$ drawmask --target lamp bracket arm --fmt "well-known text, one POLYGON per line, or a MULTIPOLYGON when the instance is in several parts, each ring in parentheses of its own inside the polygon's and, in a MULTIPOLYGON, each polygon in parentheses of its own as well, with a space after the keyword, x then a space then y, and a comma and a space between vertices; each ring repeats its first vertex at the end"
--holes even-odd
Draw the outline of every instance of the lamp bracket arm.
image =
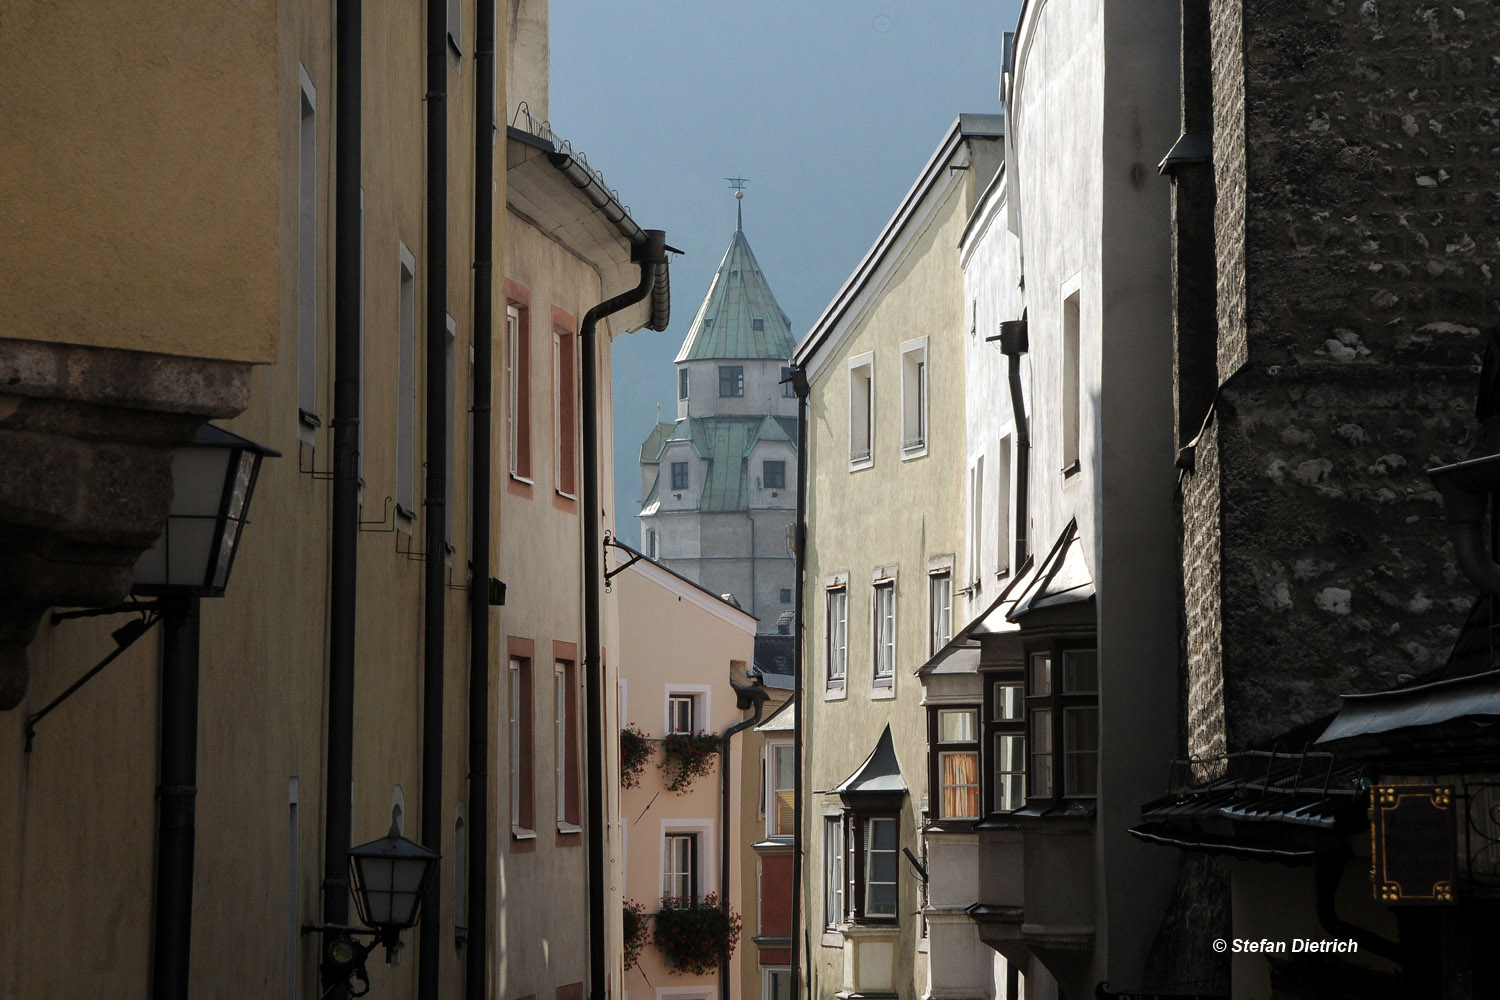
MULTIPOLYGON (((90 680, 117 658, 161 620, 161 614, 154 602, 150 612, 114 632, 113 635, 117 644, 115 649, 61 693, 41 709, 26 716, 24 727, 24 753, 32 752, 36 724, 80 689, 90 680)), ((134 605, 116 610, 138 611, 144 605, 134 605)))

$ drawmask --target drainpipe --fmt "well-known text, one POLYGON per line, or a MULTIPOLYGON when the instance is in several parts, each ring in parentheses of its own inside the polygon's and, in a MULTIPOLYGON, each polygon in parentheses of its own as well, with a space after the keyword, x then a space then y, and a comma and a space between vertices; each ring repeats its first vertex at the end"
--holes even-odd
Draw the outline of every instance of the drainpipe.
MULTIPOLYGON (((733 685, 737 698, 737 705, 740 709, 753 708, 753 715, 726 729, 722 736, 721 757, 721 782, 720 897, 721 905, 727 912, 730 904, 730 791, 731 737, 761 721, 764 704, 768 696, 763 686, 757 684, 747 687, 733 685)), ((720 1000, 730 1000, 729 957, 727 952, 720 957, 720 1000)))
POLYGON ((1013 566, 1018 569, 1026 560, 1028 553, 1028 505, 1030 437, 1020 377, 1020 359, 1028 350, 1027 321, 1023 319, 1002 322, 999 337, 1002 352, 1008 359, 1008 378, 1017 440, 1015 553, 1013 566))
MULTIPOLYGON (((447 392, 447 103, 447 4, 428 2, 426 123, 427 189, 426 473, 424 587, 424 660, 421 789, 421 837, 423 846, 441 855, 443 824, 443 745, 446 589, 447 451, 451 407, 447 392)), ((428 918, 419 924, 418 1000, 438 1000, 440 980, 441 878, 431 878, 421 904, 428 918)))
POLYGON ((163 598, 162 623, 160 757, 159 766, 156 895, 153 938, 152 995, 155 1000, 187 1000, 190 957, 195 840, 196 755, 197 745, 200 639, 199 598, 163 598))
POLYGON ((471 500, 471 552, 468 794, 467 951, 465 957, 465 997, 469 1000, 486 1000, 488 947, 487 931, 490 654, 490 543, 491 491, 492 315, 495 118, 495 4, 477 4, 475 53, 476 93, 475 126, 474 287, 473 339, 474 357, 471 500))
POLYGON ((795 634, 793 666, 794 784, 794 821, 790 956, 791 997, 796 1000, 804 995, 801 986, 801 880, 802 876, 804 793, 803 777, 802 700, 804 666, 805 549, 806 533, 808 417, 807 410, 810 385, 804 368, 794 364, 789 376, 798 404, 797 489, 794 544, 795 588, 795 634))
MULTIPOLYGON (((583 524, 583 549, 586 704, 586 724, 589 732, 587 825, 589 894, 590 1000, 604 1000, 607 992, 605 925, 607 902, 605 863, 603 686, 601 599, 602 558, 601 521, 603 515, 599 477, 598 404, 596 327, 599 320, 645 299, 648 294, 662 294, 657 275, 666 268, 666 247, 664 230, 645 230, 646 239, 632 247, 632 260, 640 265, 640 282, 635 288, 597 304, 587 311, 580 326, 582 408, 582 462, 583 478, 580 514, 583 524)), ((657 300, 653 299, 653 329, 657 329, 657 300)), ((660 315, 660 329, 666 328, 665 309, 660 315)))
MULTIPOLYGON (((327 758, 325 794, 325 836, 322 880, 323 924, 336 927, 350 924, 347 851, 352 841, 352 773, 355 630, 356 622, 361 359, 360 345, 361 149, 362 0, 337 0, 335 131, 335 370, 333 428, 334 465, 331 522, 327 758)), ((343 977, 324 975, 323 986, 335 1000, 347 997, 343 977)), ((338 932, 327 932, 323 938, 324 953, 338 932)))

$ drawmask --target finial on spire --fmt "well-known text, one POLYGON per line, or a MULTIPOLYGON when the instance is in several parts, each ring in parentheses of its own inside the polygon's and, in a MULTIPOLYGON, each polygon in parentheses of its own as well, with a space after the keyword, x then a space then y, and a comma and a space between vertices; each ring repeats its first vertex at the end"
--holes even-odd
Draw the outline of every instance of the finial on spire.
POLYGON ((726 178, 731 189, 735 192, 735 196, 737 203, 737 227, 736 231, 742 231, 742 203, 744 195, 744 188, 747 183, 747 179, 739 177, 726 178))

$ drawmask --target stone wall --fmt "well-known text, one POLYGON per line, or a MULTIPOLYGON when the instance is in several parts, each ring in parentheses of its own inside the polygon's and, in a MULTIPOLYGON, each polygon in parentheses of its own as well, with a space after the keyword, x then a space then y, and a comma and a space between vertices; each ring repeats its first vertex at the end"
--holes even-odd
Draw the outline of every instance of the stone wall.
POLYGON ((1441 666, 1474 593, 1455 568, 1426 468, 1469 454, 1483 330, 1500 311, 1492 282, 1500 214, 1500 17, 1488 3, 1435 4, 1384 0, 1211 0, 1219 392, 1215 415, 1182 482, 1189 751, 1237 750, 1336 709, 1340 693, 1382 689, 1441 666))

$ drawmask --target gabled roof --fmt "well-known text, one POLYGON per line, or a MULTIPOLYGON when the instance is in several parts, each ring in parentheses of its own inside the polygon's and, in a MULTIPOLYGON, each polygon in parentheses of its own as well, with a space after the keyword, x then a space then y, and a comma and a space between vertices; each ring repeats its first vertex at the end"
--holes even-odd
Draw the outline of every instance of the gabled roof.
MULTIPOLYGON (((756 616, 746 611, 728 595, 717 594, 637 549, 613 538, 606 543, 606 552, 610 546, 626 554, 625 562, 606 573, 607 580, 627 569, 640 574, 658 584, 682 596, 693 596, 700 604, 713 610, 722 618, 740 618, 744 622, 754 623, 760 621, 756 616)), ((754 632, 754 624, 749 628, 754 632)))
POLYGON ((1038 566, 1034 577, 1026 588, 1018 594, 1014 608, 1005 616, 1014 623, 1030 613, 1091 601, 1095 596, 1094 582, 1083 557, 1083 549, 1075 519, 1066 526, 1047 556, 1038 566))
MULTIPOLYGON (((699 458, 708 460, 707 478, 696 509, 702 511, 727 511, 746 510, 749 506, 749 476, 760 472, 749 468, 748 458, 756 446, 764 441, 786 442, 795 450, 795 417, 751 416, 687 417, 671 425, 659 424, 643 444, 641 458, 643 464, 659 463, 662 451, 673 441, 688 441, 699 458)), ((660 473, 643 501, 643 507, 655 501, 660 495, 660 473)))
POLYGON ((898 797, 905 794, 907 790, 894 749, 890 726, 887 725, 869 756, 851 775, 830 791, 846 799, 857 802, 863 799, 898 797))
POLYGON ((706 294, 694 318, 675 362, 711 359, 789 359, 794 345, 789 320, 776 301, 743 232, 737 228, 706 294))

